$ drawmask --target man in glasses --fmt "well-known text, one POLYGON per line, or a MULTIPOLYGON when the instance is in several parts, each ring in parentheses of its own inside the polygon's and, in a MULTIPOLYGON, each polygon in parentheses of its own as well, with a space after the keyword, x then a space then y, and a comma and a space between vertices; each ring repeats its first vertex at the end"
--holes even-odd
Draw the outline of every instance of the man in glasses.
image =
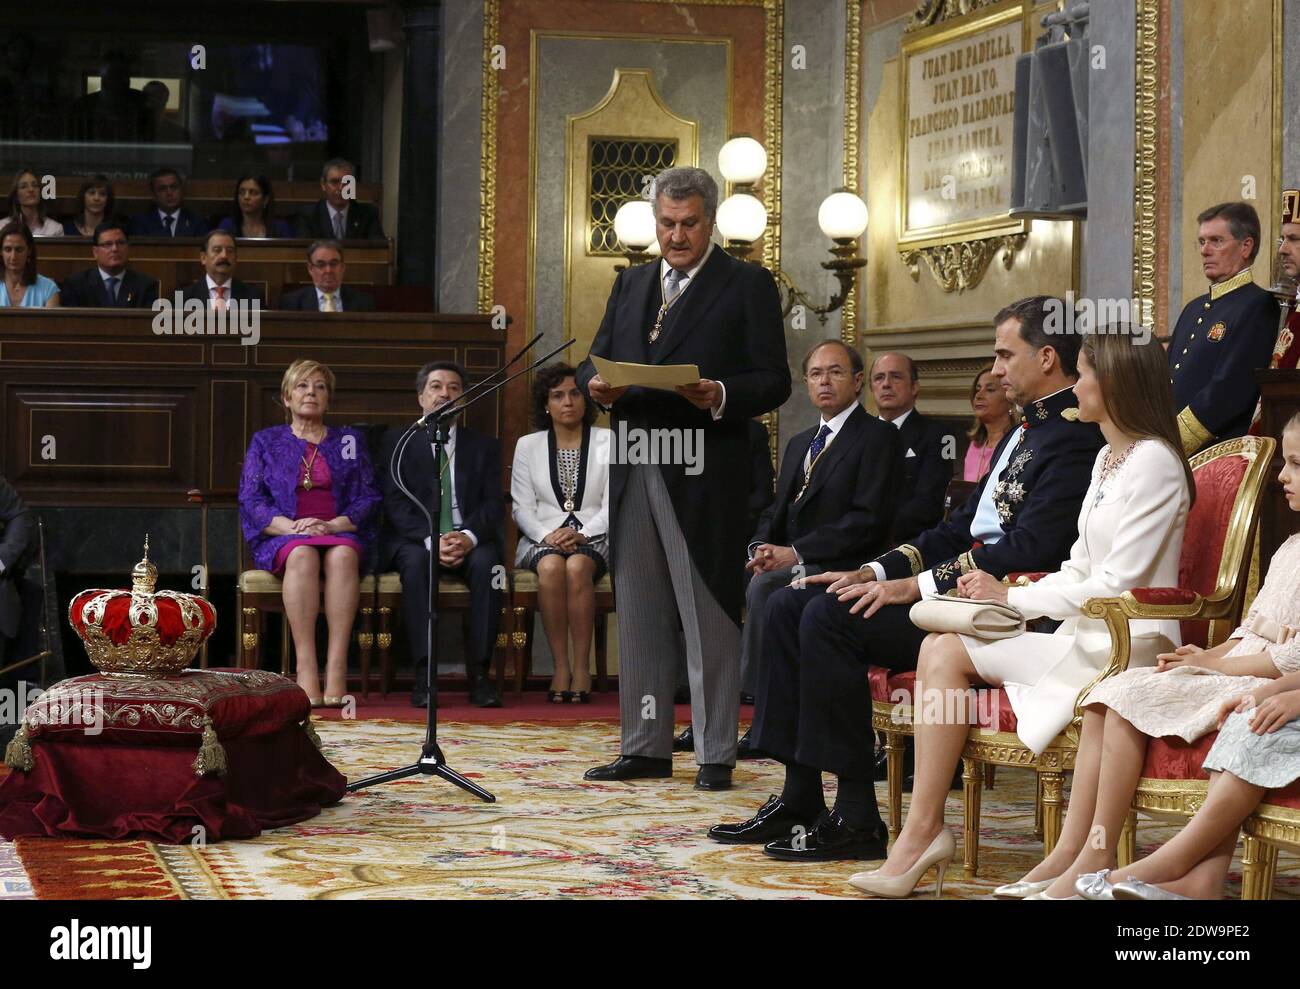
POLYGON ((356 171, 351 162, 337 157, 323 165, 320 182, 323 198, 299 219, 299 235, 305 238, 331 238, 336 240, 385 239, 378 211, 374 205, 355 201, 356 171))
POLYGON ((158 297, 159 285, 157 280, 128 268, 129 256, 129 239, 123 226, 116 222, 106 221, 99 224, 93 232, 92 254, 96 262, 95 266, 69 276, 61 286, 62 304, 66 307, 95 307, 150 308, 158 297))
POLYGON ((336 240, 315 240, 308 249, 307 269, 313 285, 286 292, 281 296, 279 308, 286 310, 330 312, 351 312, 374 311, 374 299, 368 294, 342 284, 346 269, 341 245, 336 240))

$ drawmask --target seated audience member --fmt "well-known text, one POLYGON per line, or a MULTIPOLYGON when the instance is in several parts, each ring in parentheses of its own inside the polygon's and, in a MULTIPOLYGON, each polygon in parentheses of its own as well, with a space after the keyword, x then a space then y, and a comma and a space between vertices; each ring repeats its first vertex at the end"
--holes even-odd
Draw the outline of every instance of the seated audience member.
POLYGON ((96 266, 69 276, 62 284, 62 305, 70 307, 99 307, 150 308, 159 296, 159 281, 129 269, 129 241, 123 226, 114 220, 99 224, 93 233, 92 254, 96 262, 96 266))
MULTIPOLYGON (((458 575, 468 583, 470 592, 470 641, 466 643, 465 657, 471 703, 480 707, 501 707, 501 700, 489 676, 502 606, 502 592, 494 578, 501 563, 500 530, 506 514, 500 476, 500 446, 498 440, 452 422, 441 465, 434 467, 431 444, 422 432, 405 449, 400 469, 404 485, 420 499, 438 526, 436 572, 458 575), (434 470, 443 478, 441 503, 432 502, 434 470)), ((412 699, 414 706, 427 706, 428 651, 426 617, 429 598, 428 565, 433 546, 426 517, 393 482, 390 467, 392 453, 403 431, 395 427, 387 432, 379 465, 385 512, 380 554, 381 567, 400 571, 402 583, 402 612, 416 676, 412 699)), ((423 366, 416 375, 416 395, 422 413, 429 413, 460 397, 464 390, 464 371, 452 361, 435 361, 423 366)))
POLYGON ((944 425, 923 415, 915 409, 919 388, 919 375, 915 362, 904 354, 885 353, 875 357, 870 370, 870 385, 880 418, 898 428, 901 435, 904 459, 904 475, 899 490, 892 539, 895 544, 907 542, 943 519, 945 494, 954 470, 955 442, 944 425))
POLYGON ((1251 269, 1261 243, 1261 223, 1254 207, 1242 201, 1215 205, 1198 215, 1198 246, 1209 291, 1189 301, 1178 318, 1167 349, 1168 369, 1185 454, 1190 457, 1199 450, 1220 441, 1247 434, 1259 395, 1253 372, 1268 367, 1278 331, 1279 304, 1270 292, 1254 283, 1251 269))
POLYGON ((235 187, 233 208, 230 215, 221 220, 218 228, 241 238, 288 238, 294 235, 288 222, 274 216, 274 194, 270 181, 263 175, 245 174, 238 179, 235 187))
MULTIPOLYGON (((1030 632, 994 641, 958 634, 930 634, 922 643, 916 683, 917 701, 930 715, 915 722, 917 762, 913 796, 903 828, 881 869, 851 877, 851 884, 880 897, 908 896, 931 866, 939 868, 938 887, 956 845, 943 817, 949 782, 967 741, 975 705, 944 706, 943 699, 967 695, 972 686, 1004 687, 1016 717, 1018 738, 1037 756, 1071 722, 1079 693, 1098 678, 1111 658, 1111 635, 1104 620, 1084 617, 1084 605, 1093 598, 1114 598, 1134 587, 1177 587, 1184 528, 1196 485, 1181 448, 1162 346, 1148 334, 1144 342, 1126 326, 1110 326, 1082 337, 1075 391, 1079 421, 1098 424, 1107 443, 1098 454, 1077 523, 1078 537, 1060 569, 1025 587, 1008 587, 978 559, 957 581, 962 597, 1007 602, 1027 618, 1046 617, 1063 621, 1053 634, 1030 632)), ((1155 666, 1158 656, 1176 647, 1181 632, 1176 620, 1132 623, 1130 669, 1155 666)), ((1117 773, 1107 744, 1107 775, 1117 773)), ((1037 416, 1031 402, 1027 422, 1037 416)), ((1100 747, 1088 755, 1100 759, 1100 747)))
POLYGON ((770 444, 770 435, 766 425, 760 419, 750 419, 747 424, 749 434, 752 458, 752 470, 750 496, 748 504, 749 531, 756 531, 760 517, 773 502, 776 476, 773 467, 773 451, 770 444))
POLYGON ((888 539, 902 477, 902 452, 900 432, 859 405, 865 371, 860 353, 837 340, 819 342, 804 358, 803 368, 809 399, 821 414, 818 424, 793 436, 785 450, 775 501, 763 514, 749 546, 746 620, 742 632, 742 690, 752 693, 756 679, 754 670, 761 652, 762 617, 767 600, 777 590, 790 584, 797 565, 805 575, 849 567, 889 549, 888 539))
POLYGON ((970 442, 966 454, 962 480, 977 483, 991 468, 993 455, 1003 437, 1018 421, 1018 413, 1008 398, 1002 384, 993 374, 993 366, 990 364, 978 372, 972 384, 970 402, 976 419, 967 435, 970 442))
POLYGON ((131 236, 163 237, 167 236, 184 237, 201 237, 208 232, 208 225, 202 218, 183 206, 183 181, 179 173, 171 167, 162 167, 152 173, 149 180, 149 188, 154 200, 154 206, 130 219, 130 231, 131 236))
POLYGON ((336 157, 323 166, 320 182, 324 197, 309 211, 300 218, 298 235, 305 238, 342 240, 361 239, 384 239, 384 234, 376 206, 358 201, 347 196, 348 178, 355 179, 355 169, 351 162, 336 157))
POLYGON ((68 139, 78 142, 116 142, 135 143, 152 140, 152 120, 144 94, 131 86, 130 60, 123 51, 107 52, 100 65, 100 90, 80 97, 71 106, 67 120, 68 139))
POLYGON ((170 88, 160 80, 152 80, 144 85, 141 90, 152 121, 152 140, 157 143, 190 144, 192 139, 188 130, 166 118, 167 105, 170 98, 170 88))
POLYGON ((588 703, 591 680, 590 662, 595 610, 595 584, 608 570, 608 479, 611 430, 594 426, 596 406, 588 404, 575 382, 575 368, 560 362, 539 370, 533 384, 533 424, 539 430, 519 438, 514 454, 511 483, 513 516, 520 533, 514 565, 533 570, 538 576, 539 613, 556 663, 548 697, 551 703, 588 703))
POLYGON ((52 280, 37 273, 37 257, 35 241, 31 232, 21 220, 10 220, 0 230, 0 258, 3 262, 4 276, 0 289, 0 307, 18 306, 25 307, 58 307, 61 303, 58 285, 52 280))
MULTIPOLYGON (((1105 889, 1106 871, 1116 869, 1116 842, 1092 842, 1093 834, 1117 835, 1130 807, 1144 763, 1148 737, 1177 736, 1190 744, 1215 729, 1223 716, 1222 706, 1251 692, 1259 701, 1274 692, 1279 677, 1294 678, 1300 671, 1300 641, 1289 632, 1300 624, 1300 535, 1292 535, 1274 554, 1265 580, 1240 627, 1223 644, 1208 650, 1188 643, 1158 657, 1158 665, 1135 666, 1094 686, 1084 700, 1084 718, 1068 808, 1060 839, 1050 855, 1019 882, 999 889, 1003 897, 1070 898, 1092 888, 1105 889)), ((1281 438, 1283 466, 1278 478, 1291 511, 1300 511, 1300 418, 1299 414, 1288 421, 1281 438)), ((1202 845, 1202 853, 1221 860, 1190 880, 1188 886, 1209 894, 1210 887, 1220 888, 1235 845, 1235 827, 1243 813, 1232 824, 1232 839, 1219 835, 1226 846, 1202 845)), ((1138 877, 1153 882, 1176 877, 1141 872, 1138 877)), ((1129 586, 1176 586, 1167 581, 1129 586)), ((1187 860, 1189 870, 1197 859, 1187 860)))
POLYGON ((0 475, 0 666, 5 665, 7 648, 19 635, 22 609, 17 579, 36 545, 36 522, 18 493, 4 477, 0 475))
POLYGON ((223 309, 231 300, 250 301, 255 300, 262 301, 259 294, 253 288, 233 277, 237 266, 237 250, 234 237, 225 231, 215 230, 207 234, 199 254, 199 260, 205 272, 205 276, 186 287, 183 292, 183 300, 198 299, 209 304, 214 308, 223 309))
POLYGON ((341 245, 336 240, 317 240, 308 247, 307 268, 312 284, 284 293, 280 298, 279 308, 286 310, 333 312, 350 312, 373 311, 375 307, 374 300, 369 294, 343 284, 346 268, 341 245))
POLYGON ((52 237, 64 235, 63 225, 47 215, 46 203, 41 194, 41 180, 31 169, 23 169, 16 173, 13 179, 7 205, 7 218, 13 220, 21 220, 34 237, 52 237))
POLYGON ((285 613, 294 641, 298 682, 316 706, 342 707, 346 688, 348 646, 358 603, 358 577, 373 545, 380 502, 365 438, 344 427, 326 426, 324 419, 335 391, 335 376, 326 365, 308 359, 291 363, 282 378, 281 395, 289 425, 275 426, 254 433, 244 461, 239 494, 240 523, 256 567, 282 576, 285 613), (318 672, 315 625, 321 608, 323 580, 328 642, 323 696, 318 672))
MULTIPOLYGON (((786 765, 785 788, 746 823, 716 825, 708 835, 725 843, 766 843, 765 854, 791 860, 868 859, 885 857, 886 833, 875 803, 869 664, 902 671, 915 668, 926 633, 910 622, 909 609, 925 593, 945 593, 956 586, 960 576, 980 569, 1000 578, 1010 572, 1056 570, 1077 538, 1077 518, 1102 439, 1096 425, 1081 422, 1072 386, 1077 378, 1078 335, 1047 335, 1044 326, 1052 299, 1039 296, 1014 302, 996 315, 995 375, 1009 384, 1011 393, 1026 409, 1028 427, 1004 438, 993 468, 966 503, 940 524, 852 572, 830 571, 807 578, 807 586, 782 588, 770 597, 765 612, 753 732, 754 745, 786 765), (825 815, 821 772, 840 777, 835 808, 825 815)), ((939 785, 947 793, 953 771, 939 785)))
POLYGON ((77 209, 72 219, 63 224, 65 236, 92 238, 95 230, 103 221, 118 221, 114 214, 115 198, 111 182, 103 174, 96 174, 82 183, 77 195, 77 209))

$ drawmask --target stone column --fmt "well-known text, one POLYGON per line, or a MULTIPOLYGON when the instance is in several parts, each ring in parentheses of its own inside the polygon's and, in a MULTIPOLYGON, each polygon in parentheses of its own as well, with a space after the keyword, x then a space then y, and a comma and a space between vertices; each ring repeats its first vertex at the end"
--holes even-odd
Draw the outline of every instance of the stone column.
POLYGON ((397 254, 397 274, 399 284, 426 284, 434 287, 437 308, 435 273, 437 213, 439 129, 436 125, 440 100, 439 54, 441 0, 405 3, 404 14, 405 50, 399 199, 401 233, 397 254))

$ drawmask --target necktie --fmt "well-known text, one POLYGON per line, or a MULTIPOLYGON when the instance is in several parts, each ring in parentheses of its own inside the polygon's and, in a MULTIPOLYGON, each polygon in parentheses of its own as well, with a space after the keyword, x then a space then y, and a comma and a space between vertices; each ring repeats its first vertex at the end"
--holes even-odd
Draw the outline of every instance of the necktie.
POLYGON ((671 268, 668 276, 665 294, 665 303, 671 303, 681 291, 682 283, 685 279, 685 275, 676 268, 671 268))
POLYGON ((175 236, 174 226, 175 222, 175 217, 171 215, 165 215, 163 221, 167 231, 167 236, 175 236))
POLYGON ((322 311, 327 312, 336 312, 337 308, 334 299, 334 293, 324 293, 323 300, 322 311))
POLYGON ((345 233, 345 220, 344 213, 339 212, 334 215, 334 230, 336 239, 343 240, 345 233))
POLYGON ((223 311, 227 308, 225 298, 226 286, 214 286, 213 290, 216 294, 216 298, 213 302, 213 309, 223 311))
POLYGON ((444 448, 440 453, 439 471, 441 479, 441 495, 439 525, 439 533, 444 534, 454 530, 452 514, 452 480, 451 473, 447 468, 448 463, 446 450, 444 448))
POLYGON ((106 283, 109 297, 110 303, 116 305, 118 298, 118 287, 120 280, 117 276, 108 278, 106 283))
POLYGON ((831 431, 829 425, 823 423, 820 430, 810 445, 808 453, 809 457, 809 463, 805 476, 811 472, 812 466, 825 447, 827 439, 830 435, 831 431))

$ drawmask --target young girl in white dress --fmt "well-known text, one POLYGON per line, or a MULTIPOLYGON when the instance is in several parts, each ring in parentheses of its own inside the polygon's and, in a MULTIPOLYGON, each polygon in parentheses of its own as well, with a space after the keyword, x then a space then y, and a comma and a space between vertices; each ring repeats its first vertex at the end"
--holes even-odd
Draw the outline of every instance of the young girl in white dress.
MULTIPOLYGON (((1027 587, 1009 588, 987 573, 975 570, 958 579, 962 596, 1006 601, 1029 617, 1064 619, 1054 634, 1027 633, 992 642, 961 634, 928 635, 922 646, 915 689, 917 698, 961 696, 972 685, 1004 686, 1015 713, 1020 741, 1038 753, 1070 722, 1078 695, 1102 671, 1110 656, 1110 636, 1104 622, 1082 616, 1083 603, 1092 598, 1114 596, 1131 587, 1176 585, 1183 533, 1193 488, 1190 470, 1182 455, 1164 352, 1152 338, 1142 342, 1124 327, 1110 327, 1082 338, 1075 389, 1080 420, 1098 423, 1107 442, 1098 455, 1078 519, 1078 537, 1060 570, 1027 587)), ((931 866, 939 867, 938 887, 956 844, 944 824, 944 801, 969 731, 969 719, 944 719, 915 722, 916 780, 906 823, 881 869, 852 876, 849 883, 876 896, 907 896, 931 866)), ((1180 642, 1177 622, 1143 622, 1133 629, 1133 664, 1154 666, 1159 653, 1171 651, 1180 642)), ((912 710, 949 709, 923 699, 912 710)))
MULTIPOLYGON (((1118 837, 1136 790, 1150 737, 1179 736, 1189 743, 1214 730, 1247 693, 1261 700, 1279 691, 1279 677, 1300 672, 1300 639, 1292 638, 1300 626, 1300 535, 1293 535, 1275 553, 1264 584, 1241 625, 1227 641, 1208 651, 1188 644, 1160 657, 1156 668, 1133 669, 1102 682, 1089 693, 1067 815, 1060 840, 1051 854, 1019 882, 1000 888, 994 895, 1046 899, 1110 897, 1107 873, 1115 868, 1118 837)), ((1179 841, 1171 855, 1180 855, 1182 848, 1191 847, 1204 868, 1198 871, 1186 858, 1175 859, 1187 872, 1185 887, 1199 896, 1218 896, 1236 843, 1236 828, 1265 791, 1254 786, 1254 801, 1238 816, 1229 833, 1216 823, 1217 843, 1207 848, 1198 836, 1206 833, 1199 827, 1192 831, 1190 846, 1179 841)), ((1279 477, 1292 511, 1300 511, 1300 417, 1290 420, 1281 438, 1285 464, 1279 477)), ((1225 736, 1205 760, 1205 768, 1232 768, 1239 763, 1226 761, 1229 750, 1249 733, 1240 716, 1228 719, 1225 736)), ((1155 875, 1170 879, 1162 870, 1163 857, 1152 871, 1144 867, 1135 873, 1140 880, 1155 875)), ((1296 769, 1286 782, 1300 775, 1294 756, 1287 770, 1296 769)), ((1300 739, 1300 733, 1287 732, 1283 737, 1300 739)), ((1232 814, 1241 801, 1228 801, 1232 814)), ((1223 799, 1235 788, 1230 785, 1223 790, 1223 799)))

